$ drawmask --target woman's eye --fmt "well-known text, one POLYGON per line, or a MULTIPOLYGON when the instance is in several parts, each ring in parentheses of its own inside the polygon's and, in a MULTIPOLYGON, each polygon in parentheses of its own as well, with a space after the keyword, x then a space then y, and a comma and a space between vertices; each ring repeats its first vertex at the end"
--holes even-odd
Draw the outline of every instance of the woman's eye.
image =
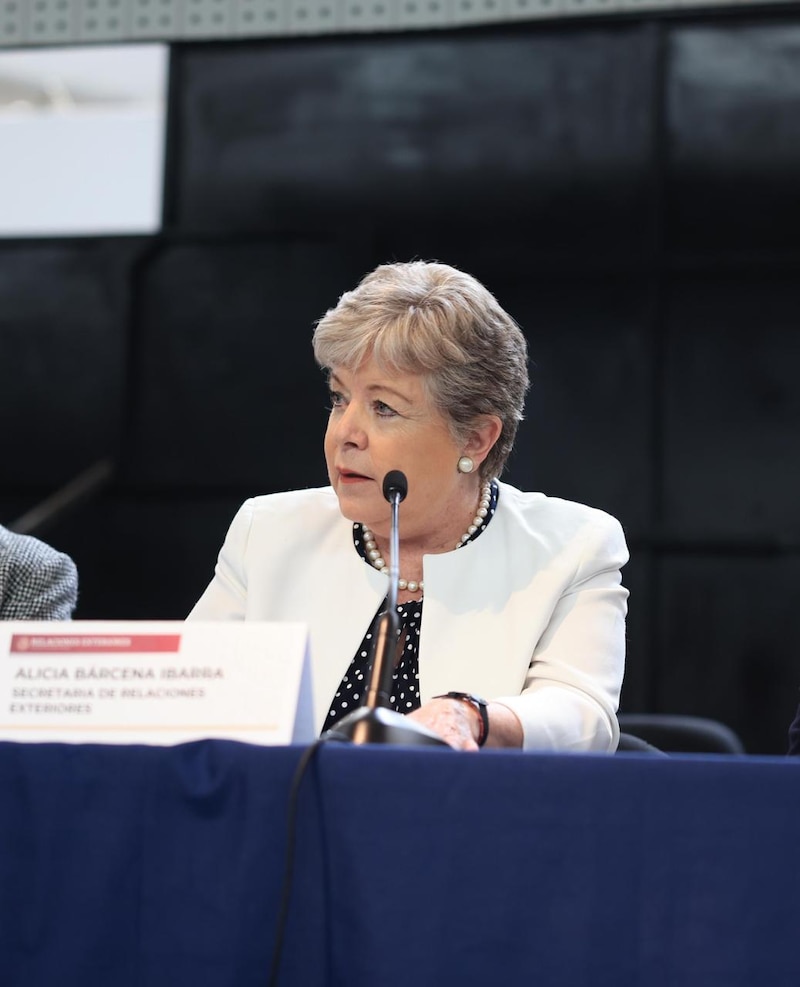
POLYGON ((376 401, 374 405, 375 410, 378 415, 384 417, 390 417, 395 415, 396 413, 393 408, 381 401, 376 401))
POLYGON ((341 406, 343 402, 343 398, 340 392, 335 391, 331 390, 329 393, 329 405, 331 409, 336 408, 341 406))

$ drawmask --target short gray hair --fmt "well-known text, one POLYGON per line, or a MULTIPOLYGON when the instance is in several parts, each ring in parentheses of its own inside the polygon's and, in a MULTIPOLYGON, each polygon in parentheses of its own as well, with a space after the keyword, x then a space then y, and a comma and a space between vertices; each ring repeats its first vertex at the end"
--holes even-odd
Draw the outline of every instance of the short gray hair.
POLYGON ((529 385, 526 338, 513 318, 504 311, 489 290, 470 274, 437 262, 415 261, 382 265, 364 277, 356 288, 342 295, 337 304, 318 321, 312 338, 315 358, 322 368, 355 370, 367 357, 389 372, 421 374, 432 400, 449 424, 456 442, 463 442, 484 415, 497 415, 502 423, 502 432, 480 469, 483 480, 500 475, 512 450, 519 422, 523 419, 524 399, 529 385))

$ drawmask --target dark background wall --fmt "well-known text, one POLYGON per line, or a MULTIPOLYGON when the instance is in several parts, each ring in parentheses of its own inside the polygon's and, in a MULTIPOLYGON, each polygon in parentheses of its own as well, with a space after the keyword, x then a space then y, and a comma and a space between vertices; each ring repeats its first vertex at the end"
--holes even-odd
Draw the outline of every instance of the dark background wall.
POLYGON ((116 477, 104 492, 40 534, 76 559, 83 583, 77 618, 180 618, 206 585, 231 515, 246 495, 326 482, 321 446, 326 397, 309 349, 312 323, 369 269, 389 259, 438 258, 480 277, 522 325, 530 342, 534 388, 508 476, 513 483, 603 507, 621 519, 631 545, 629 655, 622 709, 694 713, 719 718, 737 730, 752 753, 782 753, 800 687, 800 399, 798 388, 800 285, 800 16, 787 11, 755 17, 645 17, 443 32, 173 46, 164 234, 154 238, 0 242, 0 393, 4 454, 0 463, 0 519, 6 523, 100 457, 114 458, 116 477))

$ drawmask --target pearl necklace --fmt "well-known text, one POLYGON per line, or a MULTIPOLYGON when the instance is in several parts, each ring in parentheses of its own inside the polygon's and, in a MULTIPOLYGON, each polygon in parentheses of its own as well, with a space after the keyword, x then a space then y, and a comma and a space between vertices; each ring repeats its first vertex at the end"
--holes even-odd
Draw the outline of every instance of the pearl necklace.
MULTIPOLYGON (((475 533, 485 522, 491 500, 491 482, 486 482, 482 487, 480 500, 476 514, 471 523, 454 548, 458 549, 468 542, 475 533)), ((376 543, 373 532, 362 523, 361 526, 367 558, 374 568, 389 575, 389 567, 382 557, 376 543)), ((424 581, 407 580, 401 577, 398 584, 399 590, 407 590, 412 593, 424 590, 424 581)))

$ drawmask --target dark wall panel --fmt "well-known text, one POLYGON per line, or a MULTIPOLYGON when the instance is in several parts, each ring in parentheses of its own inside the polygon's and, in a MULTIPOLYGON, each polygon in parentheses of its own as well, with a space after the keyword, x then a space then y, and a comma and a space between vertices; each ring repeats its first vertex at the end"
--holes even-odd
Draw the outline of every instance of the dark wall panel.
POLYGON ((313 358, 311 339, 314 323, 361 275, 361 260, 343 252, 337 243, 288 242, 247 244, 205 243, 164 245, 144 268, 139 288, 135 366, 137 397, 124 464, 127 478, 138 487, 244 488, 250 493, 327 482, 321 445, 326 418, 327 391, 313 358))
POLYGON ((669 215, 673 246, 688 251, 737 249, 752 252, 768 249, 800 249, 800 224, 786 220, 800 211, 800 191, 797 180, 800 164, 800 25, 790 20, 784 23, 760 23, 678 27, 669 34, 668 112, 671 168, 669 215))
POLYGON ((54 489, 98 459, 114 453, 119 440, 125 376, 125 324, 129 271, 135 247, 125 243, 91 242, 82 244, 5 244, 0 247, 0 419, 3 436, 3 454, 0 458, 0 485, 6 494, 15 489, 54 489))
POLYGON ((733 726, 742 738, 749 753, 785 753, 788 728, 800 698, 800 611, 797 602, 797 588, 800 584, 800 560, 796 557, 713 557, 699 555, 662 561, 661 570, 663 585, 659 623, 660 654, 652 656, 658 683, 659 707, 665 711, 713 717, 733 726))
POLYGON ((303 230, 351 228, 387 232, 394 250, 419 252, 420 244, 402 233, 443 224, 459 234, 506 236, 552 251, 599 244, 637 250, 649 236, 647 200, 652 124, 651 113, 653 47, 650 34, 637 25, 624 28, 503 33, 304 40, 270 45, 184 49, 180 54, 177 136, 179 174, 173 220, 190 229, 303 230))
POLYGON ((163 499, 144 499, 117 491, 108 493, 99 500, 64 519, 46 534, 48 542, 71 555, 78 567, 80 583, 76 619, 183 619, 212 579, 217 555, 228 527, 240 503, 239 496, 220 496, 199 500, 186 497, 163 499))
POLYGON ((544 278, 517 271, 498 272, 492 283, 500 300, 523 327, 529 344, 532 386, 518 440, 510 462, 509 478, 519 486, 589 503, 621 518, 629 534, 640 534, 652 524, 652 390, 651 381, 650 296, 648 286, 636 277, 571 274, 544 278))
POLYGON ((689 277, 677 283, 670 304, 665 413, 665 508, 667 529, 682 538, 746 541, 787 541, 800 546, 800 393, 797 386, 797 369, 800 364, 800 280, 795 276, 743 276, 689 277))

